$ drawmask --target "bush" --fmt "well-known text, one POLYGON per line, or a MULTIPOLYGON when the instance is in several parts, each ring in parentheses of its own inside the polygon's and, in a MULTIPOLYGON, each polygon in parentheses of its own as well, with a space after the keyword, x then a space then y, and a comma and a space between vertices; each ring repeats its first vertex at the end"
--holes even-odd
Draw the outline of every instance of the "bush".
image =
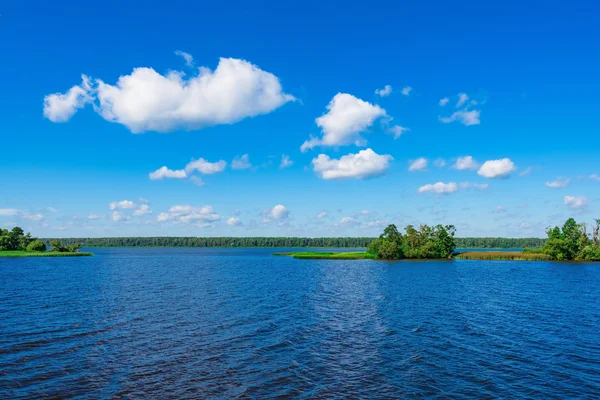
POLYGON ((27 251, 35 251, 39 252, 46 251, 46 244, 39 240, 34 240, 28 244, 26 250, 27 251))

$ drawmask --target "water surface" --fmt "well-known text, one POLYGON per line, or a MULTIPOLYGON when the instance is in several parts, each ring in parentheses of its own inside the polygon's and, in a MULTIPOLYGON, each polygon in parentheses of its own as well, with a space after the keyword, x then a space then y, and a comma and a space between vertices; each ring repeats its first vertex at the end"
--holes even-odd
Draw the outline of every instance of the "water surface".
POLYGON ((600 396, 600 264, 509 261, 423 261, 382 262, 363 260, 302 260, 271 256, 273 249, 132 249, 94 249, 95 257, 0 259, 0 398, 269 398, 273 397, 330 398, 450 397, 459 398, 596 398, 600 396))

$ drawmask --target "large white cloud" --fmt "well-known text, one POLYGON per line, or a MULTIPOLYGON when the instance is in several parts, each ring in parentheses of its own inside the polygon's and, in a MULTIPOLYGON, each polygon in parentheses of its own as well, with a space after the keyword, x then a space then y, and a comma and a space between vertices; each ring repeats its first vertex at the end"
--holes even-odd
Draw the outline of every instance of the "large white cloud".
POLYGON ((322 154, 312 160, 314 171, 323 179, 329 180, 332 179, 343 179, 350 178, 363 179, 381 175, 389 169, 390 162, 394 158, 389 155, 379 155, 369 148, 360 151, 356 154, 350 154, 343 156, 339 159, 331 159, 328 155, 322 154))
POLYGON ((461 170, 473 170, 478 168, 479 166, 475 159, 471 156, 466 156, 462 157, 458 157, 453 167, 454 169, 461 170))
POLYGON ((82 75, 82 84, 71 87, 66 93, 57 93, 48 95, 44 97, 44 107, 43 112, 45 117, 54 122, 66 122, 75 114, 78 109, 82 108, 87 104, 93 101, 91 94, 91 83, 89 77, 82 75))
POLYGON ((580 211, 588 207, 588 201, 586 197, 570 196, 565 196, 564 199, 564 204, 571 209, 578 211, 580 211))
POLYGON ((488 178, 507 178, 510 174, 516 170, 515 164, 508 158, 502 158, 504 159, 492 160, 488 160, 479 168, 478 173, 481 176, 488 178))
POLYGON ((149 174, 150 180, 160 180, 166 178, 172 178, 179 179, 186 178, 187 174, 185 170, 172 170, 164 166, 149 174))
POLYGON ((377 105, 373 105, 350 94, 344 93, 337 93, 327 106, 327 113, 316 119, 316 123, 322 130, 323 135, 322 138, 312 138, 304 142, 301 147, 301 151, 306 151, 317 146, 337 146, 353 144, 362 145, 366 144, 365 140, 360 137, 360 133, 364 131, 372 125, 378 118, 387 116, 386 111, 377 105))
MULTIPOLYGON (((197 73, 189 77, 181 71, 172 71, 163 75, 151 68, 143 67, 134 69, 131 74, 121 76, 113 86, 97 78, 93 83, 85 79, 83 84, 72 88, 66 93, 46 96, 44 103, 44 115, 51 120, 57 122, 67 121, 77 109, 94 99, 96 104, 94 110, 106 120, 124 125, 134 133, 149 131, 167 132, 179 129, 190 130, 221 124, 231 124, 246 118, 268 113, 288 102, 296 100, 293 96, 283 92, 279 79, 274 75, 244 60, 231 58, 221 58, 217 67, 214 71, 204 67, 197 68, 197 73)), ((180 54, 188 60, 192 61, 190 54, 180 54)))
POLYGON ((447 194, 456 192, 458 189, 458 185, 453 182, 448 183, 438 182, 434 184, 428 184, 420 187, 418 191, 420 193, 430 192, 434 192, 440 194, 447 194))

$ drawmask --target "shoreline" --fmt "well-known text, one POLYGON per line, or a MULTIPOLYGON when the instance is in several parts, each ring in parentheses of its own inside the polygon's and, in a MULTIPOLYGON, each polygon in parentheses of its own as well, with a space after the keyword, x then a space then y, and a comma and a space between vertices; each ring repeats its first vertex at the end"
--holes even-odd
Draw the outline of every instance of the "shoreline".
POLYGON ((16 258, 39 257, 72 257, 93 256, 93 253, 89 252, 38 252, 16 251, 0 251, 0 258, 16 258))

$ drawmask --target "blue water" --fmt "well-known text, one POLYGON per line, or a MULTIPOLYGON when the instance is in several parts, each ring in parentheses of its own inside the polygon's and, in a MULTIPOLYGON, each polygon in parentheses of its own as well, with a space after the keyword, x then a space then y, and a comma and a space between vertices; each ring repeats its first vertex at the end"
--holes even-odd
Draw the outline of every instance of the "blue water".
POLYGON ((31 398, 241 398, 260 399, 278 397, 317 398, 600 398, 600 264, 494 261, 408 261, 398 262, 306 260, 270 256, 272 249, 95 249, 95 257, 63 258, 0 259, 0 399, 31 398))

